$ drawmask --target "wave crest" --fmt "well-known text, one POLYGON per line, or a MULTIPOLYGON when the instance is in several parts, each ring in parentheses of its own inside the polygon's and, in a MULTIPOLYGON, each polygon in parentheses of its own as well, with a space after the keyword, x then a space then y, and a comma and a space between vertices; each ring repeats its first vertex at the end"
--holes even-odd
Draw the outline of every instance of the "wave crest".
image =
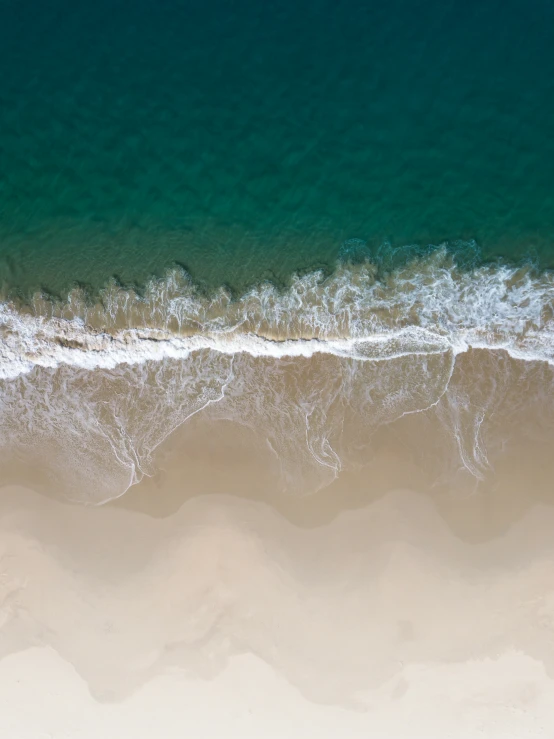
POLYGON ((52 303, 36 295, 29 309, 22 309, 6 302, 1 307, 0 377, 14 377, 37 366, 50 367, 66 364, 93 369, 167 358, 184 358, 191 352, 206 348, 228 354, 244 352, 257 356, 312 356, 315 352, 375 361, 410 354, 451 351, 456 353, 472 348, 505 349, 511 356, 522 359, 554 362, 553 274, 536 272, 532 269, 503 266, 485 266, 469 271, 460 270, 445 250, 414 261, 380 281, 374 265, 340 266, 332 277, 324 280, 321 271, 294 278, 288 290, 282 292, 265 282, 234 301, 223 288, 209 297, 203 296, 183 271, 174 270, 163 279, 150 281, 143 295, 110 284, 95 305, 90 305, 78 290, 72 292, 65 303, 52 303))
POLYGON ((494 418, 508 418, 521 401, 514 387, 531 382, 544 390, 538 407, 551 411, 552 369, 554 362, 553 276, 530 269, 488 265, 469 271, 459 270, 446 252, 437 252, 378 280, 372 264, 343 265, 327 280, 318 272, 295 278, 286 292, 264 283, 235 301, 223 289, 206 298, 184 273, 175 270, 163 280, 152 281, 142 296, 111 284, 94 306, 75 290, 64 304, 54 304, 37 295, 26 309, 5 302, 0 308, 0 456, 5 459, 20 453, 39 455, 66 494, 78 500, 99 503, 122 494, 130 486, 153 471, 153 452, 175 428, 200 413, 208 421, 225 419, 253 429, 262 446, 274 458, 284 488, 308 492, 330 483, 347 465, 368 463, 375 430, 403 418, 432 417, 443 431, 436 437, 437 457, 481 480, 488 474, 491 452, 505 431, 494 426, 494 418), (486 352, 478 361, 471 349, 505 350, 486 352))

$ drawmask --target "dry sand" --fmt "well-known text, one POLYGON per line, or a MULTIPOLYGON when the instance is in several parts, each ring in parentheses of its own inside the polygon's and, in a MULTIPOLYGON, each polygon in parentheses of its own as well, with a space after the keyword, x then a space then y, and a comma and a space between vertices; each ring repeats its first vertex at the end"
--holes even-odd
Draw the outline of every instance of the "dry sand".
MULTIPOLYGON (((520 506, 517 522, 494 515, 494 504, 486 519, 476 497, 434 495, 406 489, 382 490, 377 483, 379 464, 385 480, 399 461, 385 456, 375 466, 376 493, 363 506, 360 497, 342 508, 325 490, 317 504, 291 500, 279 511, 251 489, 246 497, 210 492, 194 496, 186 493, 192 479, 200 484, 185 455, 168 451, 163 472, 118 502, 99 507, 80 507, 18 486, 5 487, 0 494, 0 737, 30 737, 296 737, 550 737, 554 731, 554 509, 543 503, 520 506), (308 524, 310 505, 325 513, 308 524)), ((235 454, 235 467, 226 467, 230 489, 245 472, 235 454)), ((205 488, 216 486, 206 470, 205 488)))

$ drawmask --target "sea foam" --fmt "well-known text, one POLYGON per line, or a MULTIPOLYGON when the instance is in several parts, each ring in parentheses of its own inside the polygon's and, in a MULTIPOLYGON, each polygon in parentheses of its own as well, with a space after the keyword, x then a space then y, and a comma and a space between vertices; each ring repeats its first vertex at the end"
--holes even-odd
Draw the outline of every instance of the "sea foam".
POLYGON ((491 465, 491 450, 505 446, 505 428, 495 426, 499 419, 511 419, 524 396, 513 388, 530 386, 543 390, 533 401, 549 424, 554 360, 553 275, 528 269, 494 265, 460 270, 445 251, 415 261, 379 280, 372 264, 342 265, 326 280, 320 272, 296 277, 284 292, 265 282, 235 300, 223 289, 206 297, 183 272, 176 270, 149 284, 142 295, 111 284, 93 305, 76 289, 64 303, 54 303, 37 295, 27 307, 6 302, 0 306, 0 458, 9 460, 20 454, 38 456, 69 497, 99 504, 120 495, 155 469, 153 453, 173 430, 200 413, 207 422, 225 420, 249 427, 275 461, 283 488, 307 493, 330 483, 348 465, 368 462, 376 429, 409 416, 431 417, 444 430, 435 440, 434 457, 454 471, 461 468, 476 480, 484 479, 491 465))
POLYGON ((469 271, 459 270, 443 250, 396 271, 382 281, 377 279, 373 265, 341 266, 332 277, 324 280, 321 271, 294 278, 288 290, 280 291, 266 282, 234 301, 223 289, 208 298, 200 293, 184 273, 175 269, 163 279, 150 282, 142 296, 112 284, 105 289, 97 305, 90 305, 76 289, 64 303, 52 303, 37 295, 27 311, 6 302, 0 306, 0 377, 11 378, 36 366, 53 367, 65 364, 88 369, 106 368, 168 358, 178 359, 205 348, 227 354, 248 353, 253 356, 284 357, 309 357, 318 352, 364 360, 377 361, 408 355, 451 351, 456 354, 471 348, 503 349, 516 359, 554 362, 553 274, 506 266, 485 266, 469 271))

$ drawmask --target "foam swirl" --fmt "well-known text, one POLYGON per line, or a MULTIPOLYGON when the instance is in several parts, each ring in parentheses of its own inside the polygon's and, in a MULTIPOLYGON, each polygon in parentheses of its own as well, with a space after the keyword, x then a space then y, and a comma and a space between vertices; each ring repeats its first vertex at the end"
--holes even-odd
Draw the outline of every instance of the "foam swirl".
POLYGON ((486 266, 470 271, 459 270, 444 250, 410 264, 380 282, 372 265, 341 267, 325 281, 320 271, 294 278, 288 291, 280 292, 266 282, 234 301, 223 289, 208 298, 200 294, 185 273, 174 270, 164 279, 150 282, 143 296, 110 284, 96 305, 91 306, 76 289, 63 304, 52 304, 40 296, 34 298, 31 310, 22 310, 7 302, 0 306, 0 377, 11 378, 36 366, 53 367, 66 364, 88 369, 105 368, 167 358, 184 358, 196 350, 209 349, 227 354, 245 352, 254 356, 291 357, 325 353, 373 361, 413 354, 452 351, 456 354, 471 348, 503 349, 516 359, 554 361, 553 276, 549 273, 536 274, 530 267, 486 266))
POLYGON ((461 271, 444 251, 411 263, 380 281, 372 264, 342 266, 327 280, 318 272, 295 278, 284 293, 265 283, 235 301, 223 289, 209 297, 200 293, 185 273, 174 271, 163 280, 152 281, 142 296, 111 284, 93 306, 76 289, 62 305, 36 295, 31 305, 0 304, 0 456, 5 460, 33 453, 68 497, 97 504, 120 495, 154 470, 153 453, 172 431, 199 413, 208 422, 225 420, 253 430, 261 451, 275 459, 284 488, 308 493, 332 482, 346 465, 367 463, 375 430, 403 418, 426 417, 443 429, 433 443, 436 463, 469 472, 473 480, 484 479, 490 467, 490 450, 505 448, 504 431, 497 432, 496 419, 511 419, 522 400, 521 393, 506 389, 532 385, 541 392, 526 400, 537 404, 548 426, 551 410, 550 392, 554 384, 554 280, 552 274, 501 266, 483 266, 470 271, 461 271), (475 354, 470 349, 494 350, 475 354))

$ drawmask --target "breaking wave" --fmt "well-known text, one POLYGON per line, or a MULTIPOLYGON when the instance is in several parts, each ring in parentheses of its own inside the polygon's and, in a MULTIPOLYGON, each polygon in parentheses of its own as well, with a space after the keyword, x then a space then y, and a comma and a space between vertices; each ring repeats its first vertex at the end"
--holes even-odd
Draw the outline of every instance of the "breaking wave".
POLYGON ((26 310, 8 303, 0 306, 1 337, 0 377, 14 377, 37 366, 50 367, 66 364, 88 369, 103 368, 165 358, 182 358, 203 348, 230 354, 244 352, 256 356, 289 357, 327 353, 364 360, 378 360, 419 353, 462 352, 470 348, 504 349, 514 358, 554 362, 553 273, 535 273, 531 267, 484 266, 469 272, 458 269, 445 250, 413 262, 382 281, 377 279, 374 266, 340 267, 332 277, 325 280, 320 272, 294 278, 288 291, 281 292, 266 282, 234 301, 224 289, 209 297, 202 296, 184 272, 175 270, 165 278, 150 282, 143 295, 110 284, 96 304, 91 306, 77 289, 71 293, 65 303, 53 303, 37 295, 26 310))
POLYGON ((69 496, 96 504, 117 496, 153 470, 152 453, 173 430, 200 412, 212 420, 224 418, 251 427, 275 457, 285 487, 309 491, 329 483, 354 458, 362 464, 376 429, 413 413, 433 413, 447 431, 458 465, 479 480, 490 464, 486 434, 487 420, 500 401, 505 402, 507 378, 515 373, 543 373, 538 386, 549 389, 554 358, 554 276, 525 267, 494 265, 461 270, 444 250, 416 260, 380 279, 373 264, 342 265, 326 280, 320 272, 294 278, 285 292, 265 282, 235 301, 223 288, 209 297, 201 293, 183 271, 175 270, 160 280, 152 280, 142 295, 110 284, 94 306, 76 289, 64 303, 54 303, 37 294, 29 306, 0 305, 0 447, 4 459, 30 449, 44 458, 69 496), (486 350, 488 356, 470 370, 474 350, 486 350), (348 425, 356 428, 356 445, 347 442, 348 425))

